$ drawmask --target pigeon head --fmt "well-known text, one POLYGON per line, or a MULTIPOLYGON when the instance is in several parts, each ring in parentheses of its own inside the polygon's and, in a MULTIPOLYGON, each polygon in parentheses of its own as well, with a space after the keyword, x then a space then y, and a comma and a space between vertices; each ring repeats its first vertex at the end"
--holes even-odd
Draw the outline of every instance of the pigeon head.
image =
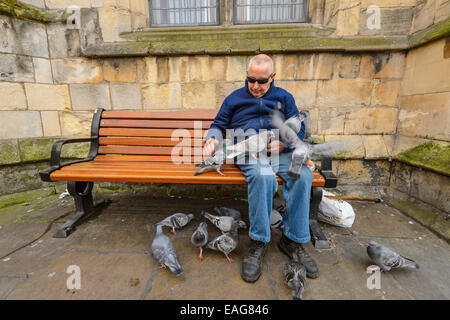
POLYGON ((289 284, 292 289, 292 295, 294 300, 302 300, 302 296, 304 289, 303 285, 299 279, 292 279, 289 284))
POLYGON ((193 216, 195 215, 191 214, 186 215, 188 216, 189 221, 190 221, 195 217, 193 216))
POLYGON ((246 229, 247 227, 246 223, 244 221, 240 220, 241 221, 238 221, 239 228, 246 229))
POLYGON ((372 240, 368 242, 368 246, 372 247, 373 248, 377 247, 378 246, 380 245, 376 242, 372 240))

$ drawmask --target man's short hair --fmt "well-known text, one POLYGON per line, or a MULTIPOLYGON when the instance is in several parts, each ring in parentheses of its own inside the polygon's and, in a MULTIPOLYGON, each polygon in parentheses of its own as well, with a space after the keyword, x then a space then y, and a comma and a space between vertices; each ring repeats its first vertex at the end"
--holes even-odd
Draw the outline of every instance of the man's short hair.
POLYGON ((271 57, 265 54, 260 54, 255 56, 249 61, 248 68, 249 69, 251 64, 253 64, 259 66, 260 66, 268 64, 270 65, 269 71, 270 69, 270 75, 273 73, 274 69, 273 61, 271 57))

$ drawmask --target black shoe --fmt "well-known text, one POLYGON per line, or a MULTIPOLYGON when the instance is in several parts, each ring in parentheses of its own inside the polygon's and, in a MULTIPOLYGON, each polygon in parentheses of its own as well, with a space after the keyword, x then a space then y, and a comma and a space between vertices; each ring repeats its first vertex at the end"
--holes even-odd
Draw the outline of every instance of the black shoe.
POLYGON ((297 243, 289 239, 283 234, 278 244, 279 249, 284 253, 291 259, 295 260, 303 264, 306 270, 307 277, 312 278, 319 278, 319 271, 317 266, 313 259, 306 253, 304 248, 301 243, 297 243))
POLYGON ((241 272, 241 276, 244 281, 249 282, 253 282, 257 281, 261 274, 262 270, 262 263, 267 247, 266 243, 254 240, 253 241, 251 238, 247 256, 243 259, 241 272))

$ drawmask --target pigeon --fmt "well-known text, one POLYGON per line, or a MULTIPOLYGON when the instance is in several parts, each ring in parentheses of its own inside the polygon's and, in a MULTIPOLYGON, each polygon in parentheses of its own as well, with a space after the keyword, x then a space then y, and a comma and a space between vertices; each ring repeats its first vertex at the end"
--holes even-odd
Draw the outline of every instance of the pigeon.
POLYGON ((202 221, 194 232, 191 237, 191 241, 198 249, 199 247, 199 259, 202 260, 203 258, 202 254, 203 248, 207 243, 208 242, 208 238, 207 223, 202 221))
MULTIPOLYGON (((201 214, 203 216, 207 219, 214 225, 223 233, 228 232, 231 230, 232 225, 235 220, 233 217, 227 216, 216 216, 209 213, 205 211, 202 211, 201 214)), ((239 227, 239 223, 238 221, 238 225, 239 227)))
POLYGON ((276 111, 271 116, 272 125, 279 130, 280 139, 286 147, 294 149, 290 166, 288 173, 289 177, 296 179, 300 178, 302 166, 307 164, 310 158, 316 158, 322 156, 329 156, 350 146, 352 142, 335 141, 318 144, 314 144, 300 140, 295 130, 301 126, 291 124, 301 121, 305 117, 295 116, 283 122, 280 112, 276 111), (295 118, 294 121, 290 119, 295 118))
POLYGON ((178 276, 184 273, 184 272, 177 259, 175 250, 171 241, 170 238, 165 235, 162 230, 162 224, 156 225, 157 230, 156 235, 152 243, 152 254, 161 265, 161 269, 162 268, 168 267, 172 273, 178 276))
POLYGON ((172 228, 172 233, 176 234, 175 228, 180 228, 186 225, 194 218, 193 214, 176 213, 172 215, 155 224, 154 226, 160 225, 167 226, 172 228))
POLYGON ((232 226, 230 231, 219 236, 210 241, 205 247, 207 248, 224 253, 228 262, 232 263, 234 261, 228 255, 237 247, 239 240, 239 236, 238 229, 239 225, 238 222, 233 220, 232 226))
POLYGON ((242 141, 230 146, 227 146, 227 151, 232 153, 227 153, 227 159, 233 158, 244 154, 247 152, 253 156, 256 160, 256 154, 264 150, 267 146, 271 139, 275 137, 275 135, 272 131, 264 130, 258 134, 250 136, 248 139, 242 141))
POLYGON ((270 227, 272 231, 278 234, 282 233, 282 232, 284 228, 283 222, 283 218, 279 212, 277 210, 273 209, 270 217, 270 227))
POLYGON ((294 300, 302 300, 302 294, 305 288, 306 282, 306 270, 304 266, 296 260, 291 260, 284 265, 284 274, 287 285, 292 289, 292 295, 294 300))
POLYGON ((384 246, 379 244, 372 240, 368 242, 367 252, 372 261, 381 268, 382 271, 390 271, 391 268, 406 268, 419 269, 419 265, 414 261, 408 258, 404 257, 397 253, 384 246))
POLYGON ((234 220, 239 222, 240 229, 241 228, 246 229, 247 227, 246 223, 242 220, 241 216, 239 211, 231 208, 223 207, 213 207, 213 211, 214 209, 218 214, 220 216, 230 216, 234 218, 234 220))
POLYGON ((224 139, 222 150, 218 150, 211 156, 202 162, 195 165, 202 168, 194 173, 195 176, 205 172, 213 171, 217 171, 220 175, 225 176, 220 169, 222 165, 227 159, 231 159, 243 155, 247 152, 252 155, 256 159, 258 159, 256 154, 266 149, 268 142, 276 135, 271 131, 264 130, 258 134, 250 136, 249 138, 245 140, 232 145, 229 139, 224 139))

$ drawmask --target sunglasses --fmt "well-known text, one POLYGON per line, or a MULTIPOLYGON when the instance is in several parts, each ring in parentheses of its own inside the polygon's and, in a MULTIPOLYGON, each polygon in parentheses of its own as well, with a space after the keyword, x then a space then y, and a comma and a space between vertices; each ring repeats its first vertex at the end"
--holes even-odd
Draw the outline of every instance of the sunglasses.
POLYGON ((248 82, 254 84, 252 83, 258 82, 258 84, 265 84, 269 81, 272 76, 272 75, 267 78, 259 79, 258 79, 248 76, 247 75, 247 80, 248 82))

